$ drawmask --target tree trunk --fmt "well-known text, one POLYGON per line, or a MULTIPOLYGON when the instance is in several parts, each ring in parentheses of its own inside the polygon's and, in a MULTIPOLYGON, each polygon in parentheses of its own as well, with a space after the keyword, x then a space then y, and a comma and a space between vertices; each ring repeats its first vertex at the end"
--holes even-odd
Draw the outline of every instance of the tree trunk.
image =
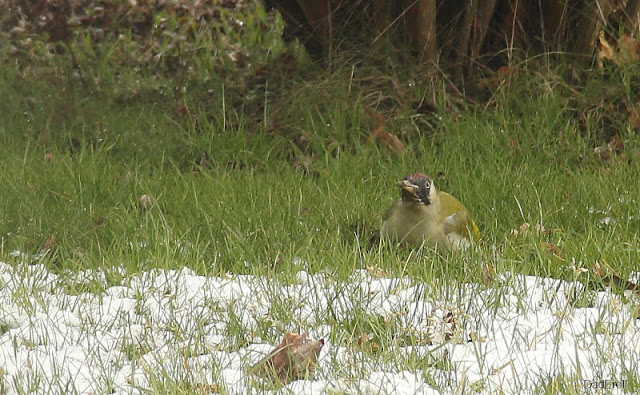
POLYGON ((456 77, 460 80, 462 80, 463 72, 466 68, 467 62, 469 62, 470 53, 469 42, 474 20, 476 19, 478 7, 478 0, 469 0, 465 9, 462 21, 454 42, 454 68, 456 77))
POLYGON ((542 23, 542 34, 543 44, 546 48, 547 51, 556 50, 561 50, 562 38, 564 34, 568 10, 568 3, 564 0, 543 0, 541 7, 542 23))
POLYGON ((420 51, 420 62, 436 62, 436 0, 419 0, 418 4, 412 7, 417 8, 414 12, 416 13, 415 40, 420 51))
MULTIPOLYGON (((483 45, 489 28, 489 24, 494 14, 495 6, 497 0, 482 0, 478 5, 477 14, 475 20, 471 46, 471 62, 469 63, 470 67, 474 61, 480 56, 483 45)), ((466 74, 470 74, 471 70, 469 67, 466 74)))

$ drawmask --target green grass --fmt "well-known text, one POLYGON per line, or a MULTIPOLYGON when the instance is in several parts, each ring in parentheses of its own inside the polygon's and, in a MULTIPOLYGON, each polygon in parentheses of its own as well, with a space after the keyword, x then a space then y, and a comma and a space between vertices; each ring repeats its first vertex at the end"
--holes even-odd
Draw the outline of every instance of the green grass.
MULTIPOLYGON (((397 155, 365 139, 370 129, 361 98, 344 90, 351 82, 346 69, 318 79, 326 84, 305 101, 308 85, 288 87, 296 100, 295 109, 274 108, 290 129, 303 129, 311 142, 307 153, 301 151, 282 133, 258 129, 249 130, 241 123, 223 128, 226 117, 222 107, 176 115, 171 100, 146 98, 122 105, 110 93, 88 92, 66 80, 62 86, 17 78, 15 69, 5 70, 1 86, 9 99, 3 106, 6 121, 0 128, 4 159, 0 165, 3 255, 15 249, 35 254, 52 235, 57 241, 43 260, 60 270, 118 266, 134 271, 157 267, 177 268, 186 265, 202 273, 289 273, 296 256, 308 261, 310 271, 330 270, 347 275, 354 267, 378 266, 397 276, 405 272, 417 277, 448 276, 470 281, 477 280, 477 260, 491 259, 502 270, 569 278, 572 259, 587 267, 602 260, 622 273, 629 273, 638 257, 638 142, 634 131, 620 130, 625 156, 614 157, 610 163, 601 161, 593 150, 603 143, 595 133, 583 133, 566 111, 562 91, 535 88, 537 75, 527 75, 524 84, 496 99, 494 108, 442 112, 437 128, 426 134, 413 131, 405 138, 408 153, 397 155), (438 187, 457 196, 470 210, 484 235, 480 252, 434 260, 430 253, 417 256, 393 248, 369 249, 368 240, 378 229, 381 216, 399 192, 393 182, 416 170, 434 175, 438 187), (510 235, 525 222, 542 223, 548 234, 510 235), (155 201, 149 210, 141 208, 137 200, 145 193, 155 201), (540 245, 541 241, 556 245, 561 260, 540 245), (303 167, 292 165, 296 158, 307 158, 303 167), (615 220, 604 226, 605 216, 615 220), (197 162, 206 153, 206 163, 197 162)), ((399 117, 388 124, 388 131, 399 133, 404 119, 399 117)), ((188 109, 200 106, 186 94, 183 101, 188 109)))

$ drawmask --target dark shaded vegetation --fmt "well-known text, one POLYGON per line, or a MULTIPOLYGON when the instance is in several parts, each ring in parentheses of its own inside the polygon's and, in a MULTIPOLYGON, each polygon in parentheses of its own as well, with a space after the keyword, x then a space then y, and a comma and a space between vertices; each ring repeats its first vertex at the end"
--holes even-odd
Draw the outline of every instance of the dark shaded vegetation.
POLYGON ((440 1, 432 0, 409 0, 395 1, 381 0, 355 1, 333 0, 265 0, 266 5, 280 10, 286 22, 285 37, 296 37, 302 39, 311 55, 329 57, 347 49, 384 41, 405 49, 407 42, 417 54, 419 61, 446 67, 458 78, 471 78, 485 68, 494 69, 511 64, 512 60, 537 56, 541 54, 567 56, 580 63, 588 63, 593 59, 600 34, 605 33, 608 39, 617 40, 624 33, 630 34, 637 30, 640 13, 640 1, 588 1, 490 0, 478 2, 467 0, 440 1))
MULTIPOLYGON (((159 2, 30 0, 3 2, 0 23, 2 50, 18 77, 7 82, 24 94, 22 106, 33 111, 31 117, 45 117, 46 128, 34 132, 41 143, 64 143, 70 151, 84 144, 95 145, 99 137, 90 135, 85 122, 100 125, 92 107, 116 106, 122 111, 136 111, 136 103, 151 103, 196 136, 209 129, 242 131, 248 135, 259 133, 279 140, 277 154, 288 158, 293 165, 310 172, 311 157, 332 146, 341 150, 370 138, 392 148, 411 141, 416 129, 421 137, 438 131, 438 116, 474 105, 490 109, 510 95, 520 95, 519 81, 541 74, 544 85, 525 89, 550 89, 567 98, 567 117, 588 134, 596 130, 596 143, 608 143, 618 136, 617 130, 638 127, 638 77, 631 65, 638 59, 637 42, 623 31, 635 27, 636 1, 597 10, 583 2, 548 3, 492 1, 471 7, 465 0, 436 5, 434 24, 435 44, 425 55, 424 40, 424 9, 431 2, 337 1, 318 2, 266 1, 267 8, 254 1, 193 2, 180 0, 159 2), (354 123, 340 126, 345 130, 360 130, 363 134, 323 135, 311 125, 300 125, 296 103, 302 96, 317 105, 316 115, 329 112, 337 101, 356 102, 354 123), (37 83, 81 106, 55 104, 28 94, 37 83), (312 59, 324 60, 315 64, 293 43, 280 42, 281 35, 288 39, 300 38, 312 59), (597 60, 605 62, 598 72, 587 71, 597 60), (56 131, 62 123, 72 132, 62 137, 56 131), (602 48, 603 42, 613 48, 608 56, 602 48), (382 125, 393 134, 375 132, 382 125), (598 50, 598 31, 604 34, 598 50), (281 18, 269 6, 283 12, 281 18), (599 11, 605 19, 592 16, 599 11), (588 43, 575 39, 580 34, 588 43), (556 53, 567 48, 566 56, 556 53), (324 73, 328 65, 333 74, 324 73)), ((183 168, 211 163, 210 153, 197 147, 176 152, 183 168)))

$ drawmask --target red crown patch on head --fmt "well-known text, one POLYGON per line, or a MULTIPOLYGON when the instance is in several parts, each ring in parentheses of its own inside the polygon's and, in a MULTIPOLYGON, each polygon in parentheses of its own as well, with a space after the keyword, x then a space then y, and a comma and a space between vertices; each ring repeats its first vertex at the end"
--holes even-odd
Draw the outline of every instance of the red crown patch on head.
POLYGON ((406 177, 405 179, 415 184, 417 181, 422 179, 429 178, 423 173, 414 173, 416 174, 411 174, 406 177))

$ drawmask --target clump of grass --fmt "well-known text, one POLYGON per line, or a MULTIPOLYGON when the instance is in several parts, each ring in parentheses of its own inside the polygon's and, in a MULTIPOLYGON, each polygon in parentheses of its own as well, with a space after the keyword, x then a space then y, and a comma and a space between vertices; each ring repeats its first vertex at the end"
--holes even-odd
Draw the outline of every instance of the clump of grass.
MULTIPOLYGON (((500 270, 572 279, 572 257, 588 267, 597 260, 604 261, 621 273, 629 273, 638 257, 636 200, 639 151, 635 130, 602 115, 632 101, 637 75, 635 68, 607 70, 608 80, 585 72, 580 83, 572 82, 561 64, 555 70, 529 61, 513 67, 514 73, 480 105, 466 103, 440 75, 409 66, 390 65, 380 60, 354 62, 354 53, 333 59, 331 71, 309 64, 299 45, 280 42, 281 20, 258 7, 242 30, 219 26, 228 39, 250 49, 251 68, 215 54, 220 39, 203 30, 190 31, 183 47, 160 40, 155 48, 163 51, 159 63, 136 68, 116 68, 137 38, 132 32, 101 41, 75 35, 70 44, 80 68, 76 74, 65 50, 57 53, 43 41, 37 41, 0 75, 0 85, 7 98, 0 106, 7 119, 0 127, 6 155, 0 169, 4 191, 0 200, 4 215, 0 223, 4 256, 13 249, 43 255, 43 262, 59 271, 119 267, 135 272, 152 267, 175 268, 186 265, 202 273, 232 272, 290 276, 300 257, 312 271, 328 270, 345 277, 355 268, 376 266, 393 275, 408 275, 428 281, 441 278, 478 282, 483 262, 489 261, 500 270), (369 249, 368 239, 377 232, 382 214, 398 194, 393 182, 416 170, 435 175, 438 187, 455 195, 468 207, 484 235, 477 252, 442 258, 384 247, 369 249), (377 123, 371 112, 383 117, 385 130, 398 136, 407 150, 398 155, 368 139, 377 123), (612 124, 624 146, 605 160, 593 150, 611 138, 612 124), (182 74, 170 67, 178 53, 193 62, 182 74), (545 232, 513 235, 524 223, 544 226, 545 232), (417 113, 413 102, 432 103, 432 113, 417 113), (137 202, 142 195, 152 196, 154 204, 147 210, 137 202), (611 104, 596 98, 618 86, 611 104), (276 30, 266 34, 260 27, 274 17, 276 30)), ((167 18, 165 29, 180 29, 175 19, 167 18)))

